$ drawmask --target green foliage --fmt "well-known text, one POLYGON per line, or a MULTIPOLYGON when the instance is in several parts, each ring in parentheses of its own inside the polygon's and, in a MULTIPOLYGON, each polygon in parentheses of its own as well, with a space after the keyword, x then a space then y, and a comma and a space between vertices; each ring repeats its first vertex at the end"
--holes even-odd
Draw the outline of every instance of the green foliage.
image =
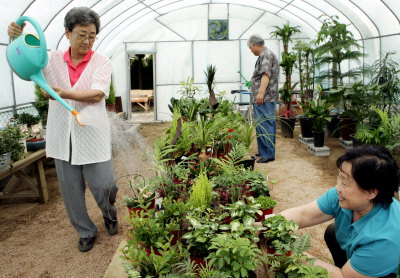
POLYGON ((292 52, 287 52, 289 53, 283 52, 282 55, 282 60, 280 64, 280 65, 282 68, 285 75, 291 75, 293 71, 293 69, 297 59, 297 57, 296 53, 292 52))
POLYGON ((154 187, 151 183, 147 184, 144 176, 138 174, 134 174, 136 175, 132 175, 128 181, 128 185, 131 190, 132 194, 131 196, 125 196, 124 200, 127 207, 132 208, 139 208, 137 207, 147 208, 152 200, 153 200, 155 196, 153 192, 154 187))
POLYGON ((48 113, 49 101, 43 94, 39 86, 35 84, 34 88, 36 89, 34 90, 35 96, 35 102, 32 103, 38 112, 40 118, 42 122, 43 127, 45 127, 47 123, 47 117, 48 113))
POLYGON ((361 47, 351 32, 347 29, 347 25, 339 22, 338 20, 338 16, 321 16, 324 17, 323 23, 316 39, 315 44, 318 45, 315 49, 316 59, 316 65, 332 65, 332 68, 325 72, 321 72, 318 78, 319 80, 326 79, 332 79, 332 87, 335 88, 339 85, 343 85, 343 77, 357 77, 361 72, 353 71, 342 73, 341 67, 341 63, 346 60, 350 61, 351 60, 358 61, 363 55, 359 50, 361 47))
POLYGON ((288 46, 288 43, 292 41, 291 38, 294 35, 292 34, 299 33, 300 31, 299 26, 291 26, 287 23, 288 24, 284 24, 283 27, 275 26, 274 27, 276 30, 272 32, 271 33, 272 36, 276 38, 281 38, 284 46, 288 46))
POLYGON ((388 113, 382 110, 372 106, 372 110, 379 115, 380 121, 377 127, 373 127, 368 124, 358 126, 355 134, 355 138, 363 143, 368 144, 379 145, 387 147, 390 151, 400 147, 400 140, 399 142, 400 134, 400 114, 395 117, 389 117, 388 113))
POLYGON ((209 208, 211 204, 212 198, 212 185, 207 176, 205 173, 200 173, 196 180, 195 181, 193 186, 192 187, 192 192, 191 192, 189 201, 191 205, 193 205, 194 208, 205 209, 209 208))
POLYGON ((172 223, 176 223, 180 226, 189 211, 189 205, 179 200, 173 200, 169 198, 164 198, 163 201, 163 208, 157 215, 160 221, 164 223, 165 224, 172 223))
POLYGON ((107 99, 105 100, 106 104, 115 104, 115 91, 113 86, 113 82, 111 82, 110 85, 109 95, 107 99))
POLYGON ((204 72, 206 76, 207 82, 206 81, 208 89, 210 92, 214 90, 215 83, 215 79, 216 67, 212 65, 210 65, 207 67, 207 71, 204 71, 204 72))
POLYGON ((194 85, 194 79, 193 77, 191 78, 188 77, 186 81, 187 82, 183 81, 180 82, 181 86, 181 87, 178 92, 179 93, 180 93, 183 98, 192 98, 196 95, 200 93, 201 91, 200 87, 194 85))
POLYGON ((11 152, 11 159, 15 161, 16 161, 24 157, 25 154, 24 151, 25 150, 23 145, 19 143, 19 140, 23 139, 25 136, 21 131, 19 127, 15 127, 11 125, 7 125, 4 129, 0 130, 0 154, 4 154, 10 152, 11 152))
POLYGON ((304 111, 304 115, 309 118, 313 121, 313 127, 314 131, 320 132, 323 131, 323 128, 326 127, 331 120, 333 118, 329 117, 330 111, 332 105, 325 100, 318 99, 320 100, 306 100, 306 105, 302 107, 304 111))
POLYGON ((159 219, 155 217, 155 209, 149 209, 146 211, 142 211, 140 216, 133 214, 129 219, 131 228, 128 232, 128 237, 130 240, 130 244, 137 245, 147 248, 159 248, 160 244, 165 244, 171 241, 173 237, 171 232, 179 230, 179 225, 171 221, 165 224, 159 219))
POLYGON ((278 247, 277 249, 283 245, 287 245, 287 250, 292 250, 294 242, 296 241, 297 236, 292 233, 298 229, 298 225, 292 220, 288 221, 284 216, 280 215, 276 215, 266 219, 262 223, 266 230, 263 236, 271 241, 275 248, 278 247))
POLYGON ((173 266, 184 260, 186 260, 189 256, 188 252, 179 244, 171 247, 170 243, 157 243, 156 247, 160 255, 154 253, 152 248, 149 255, 143 248, 139 248, 129 243, 121 250, 124 256, 121 258, 129 262, 129 265, 125 265, 125 269, 130 277, 148 277, 146 278, 155 277, 165 277, 170 274, 174 273, 173 266), (140 269, 140 276, 138 276, 136 269, 140 269))
POLYGON ((37 124, 40 122, 40 118, 39 116, 35 116, 29 113, 23 112, 25 113, 18 114, 18 118, 17 116, 18 122, 20 124, 25 124, 29 127, 33 125, 37 124))
POLYGON ((170 104, 168 106, 169 110, 174 113, 175 109, 179 111, 181 115, 189 121, 196 121, 198 117, 198 112, 201 105, 200 101, 193 98, 186 98, 182 97, 181 99, 176 99, 172 97, 170 100, 170 104))
POLYGON ((226 214, 216 213, 209 210, 205 211, 198 209, 193 212, 193 214, 186 217, 190 224, 188 228, 188 232, 183 235, 182 238, 185 239, 187 244, 203 253, 208 253, 208 248, 210 245, 212 240, 220 230, 220 222, 225 218, 226 214))
POLYGON ((375 85, 365 85, 360 82, 355 82, 355 83, 338 87, 337 89, 331 89, 326 92, 328 102, 333 103, 335 107, 337 107, 340 112, 342 116, 353 117, 356 122, 369 121, 374 121, 374 119, 371 119, 371 111, 370 107, 380 102, 381 97, 377 92, 379 86, 375 85))
POLYGON ((313 89, 314 80, 314 70, 313 72, 314 66, 314 50, 311 44, 298 40, 293 48, 297 53, 298 62, 297 66, 299 70, 301 100, 304 102, 305 99, 311 99, 311 93, 313 89))
POLYGON ((243 277, 248 277, 248 272, 256 269, 261 262, 260 257, 262 257, 262 253, 256 244, 252 243, 246 238, 233 238, 228 234, 224 233, 219 235, 212 239, 212 243, 209 249, 211 252, 207 258, 210 259, 209 263, 215 267, 221 272, 236 278, 243 277))
POLYGON ((276 205, 276 201, 271 198, 272 197, 266 196, 261 196, 255 199, 256 203, 260 204, 260 209, 270 209, 275 207, 276 205))
POLYGON ((396 107, 400 102, 400 68, 398 63, 390 58, 394 53, 390 52, 386 53, 385 57, 376 61, 370 66, 366 67, 366 71, 370 76, 370 84, 374 84, 379 85, 378 88, 379 102, 376 103, 377 108, 379 108, 388 113, 389 117, 400 112, 396 107))
POLYGON ((246 182, 250 188, 250 190, 253 194, 254 197, 265 196, 269 196, 270 194, 270 189, 268 183, 268 176, 260 172, 254 171, 246 171, 245 174, 245 178, 244 178, 246 182))
POLYGON ((239 200, 232 204, 229 204, 225 206, 223 206, 223 209, 228 211, 229 212, 232 219, 233 220, 238 220, 241 222, 245 222, 248 218, 252 219, 256 218, 255 214, 260 211, 261 205, 255 202, 253 197, 244 197, 244 200, 239 200))
POLYGON ((255 128, 251 121, 246 121, 242 123, 239 128, 239 132, 237 134, 237 139, 245 145, 248 150, 252 147, 252 143, 256 140, 257 136, 255 130, 255 128))

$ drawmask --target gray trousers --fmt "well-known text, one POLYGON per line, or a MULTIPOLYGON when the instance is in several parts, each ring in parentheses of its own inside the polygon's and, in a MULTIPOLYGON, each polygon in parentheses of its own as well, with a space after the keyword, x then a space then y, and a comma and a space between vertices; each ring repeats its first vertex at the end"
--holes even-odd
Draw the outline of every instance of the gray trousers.
POLYGON ((71 165, 71 162, 55 159, 55 164, 61 192, 65 207, 71 223, 78 233, 81 238, 93 237, 97 235, 97 228, 91 220, 87 212, 85 197, 86 186, 85 181, 87 182, 90 190, 102 212, 103 217, 115 220, 117 213, 116 209, 114 205, 118 188, 114 181, 114 172, 112 159, 108 161, 104 162, 82 165, 71 165))

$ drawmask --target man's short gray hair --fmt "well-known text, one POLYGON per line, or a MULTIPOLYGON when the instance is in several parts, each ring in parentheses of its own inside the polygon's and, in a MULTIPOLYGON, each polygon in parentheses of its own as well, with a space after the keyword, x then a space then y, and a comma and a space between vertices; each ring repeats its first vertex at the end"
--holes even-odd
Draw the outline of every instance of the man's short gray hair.
POLYGON ((248 47, 252 46, 254 44, 262 46, 264 46, 265 42, 264 44, 264 40, 261 36, 254 34, 256 35, 251 35, 247 42, 248 47))
POLYGON ((77 8, 72 8, 66 15, 64 19, 64 26, 71 32, 76 25, 87 26, 93 23, 96 27, 96 34, 98 34, 100 30, 100 21, 99 16, 97 13, 90 9, 86 7, 75 7, 77 8))

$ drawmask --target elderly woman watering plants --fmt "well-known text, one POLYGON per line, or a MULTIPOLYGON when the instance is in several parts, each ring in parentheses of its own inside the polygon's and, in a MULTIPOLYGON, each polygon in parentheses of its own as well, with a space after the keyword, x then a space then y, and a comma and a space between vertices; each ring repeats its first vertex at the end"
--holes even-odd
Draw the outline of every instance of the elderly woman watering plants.
POLYGON ((330 189, 317 200, 301 206, 285 210, 280 213, 289 220, 293 220, 302 228, 320 224, 332 219, 336 220, 327 229, 325 233, 325 240, 334 260, 335 266, 317 259, 315 264, 326 268, 332 277, 358 278, 373 277, 396 277, 398 270, 400 258, 400 202, 394 198, 394 193, 398 190, 399 182, 399 168, 392 156, 386 148, 369 145, 364 145, 348 151, 337 160, 338 174, 336 187, 330 189))
MULTIPOLYGON (((108 95, 111 79, 112 66, 110 60, 106 57, 93 51, 92 48, 100 29, 100 23, 98 14, 86 7, 72 8, 66 15, 64 20, 65 34, 70 43, 68 51, 51 51, 49 55, 49 63, 43 72, 48 82, 59 95, 78 111, 85 109, 92 111, 96 116, 96 121, 101 128, 90 126, 81 127, 73 119, 71 113, 54 100, 50 100, 47 125, 46 148, 47 156, 54 158, 62 196, 70 220, 79 235, 78 249, 83 252, 88 251, 93 247, 97 233, 97 228, 88 216, 85 200, 86 181, 102 213, 106 229, 110 236, 118 232, 117 212, 114 204, 118 188, 114 182, 113 164, 111 156, 110 128, 105 107, 105 99, 108 95)), ((22 34, 22 28, 14 22, 8 26, 8 34, 12 39, 22 34)))

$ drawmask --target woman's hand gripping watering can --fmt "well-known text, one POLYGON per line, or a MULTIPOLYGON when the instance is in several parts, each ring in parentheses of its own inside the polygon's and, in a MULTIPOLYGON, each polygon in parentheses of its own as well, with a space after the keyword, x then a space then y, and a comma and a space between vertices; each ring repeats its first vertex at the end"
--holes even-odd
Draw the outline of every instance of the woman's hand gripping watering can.
POLYGON ((17 19, 16 23, 21 26, 26 21, 30 22, 36 30, 39 37, 38 38, 32 34, 26 34, 24 33, 7 46, 6 54, 9 64, 15 73, 21 78, 25 80, 32 81, 47 92, 52 97, 60 103, 74 115, 79 125, 83 125, 78 121, 78 112, 74 109, 63 99, 48 85, 44 76, 43 75, 42 70, 48 63, 47 47, 44 34, 40 26, 37 21, 30 17, 24 16, 17 19))

